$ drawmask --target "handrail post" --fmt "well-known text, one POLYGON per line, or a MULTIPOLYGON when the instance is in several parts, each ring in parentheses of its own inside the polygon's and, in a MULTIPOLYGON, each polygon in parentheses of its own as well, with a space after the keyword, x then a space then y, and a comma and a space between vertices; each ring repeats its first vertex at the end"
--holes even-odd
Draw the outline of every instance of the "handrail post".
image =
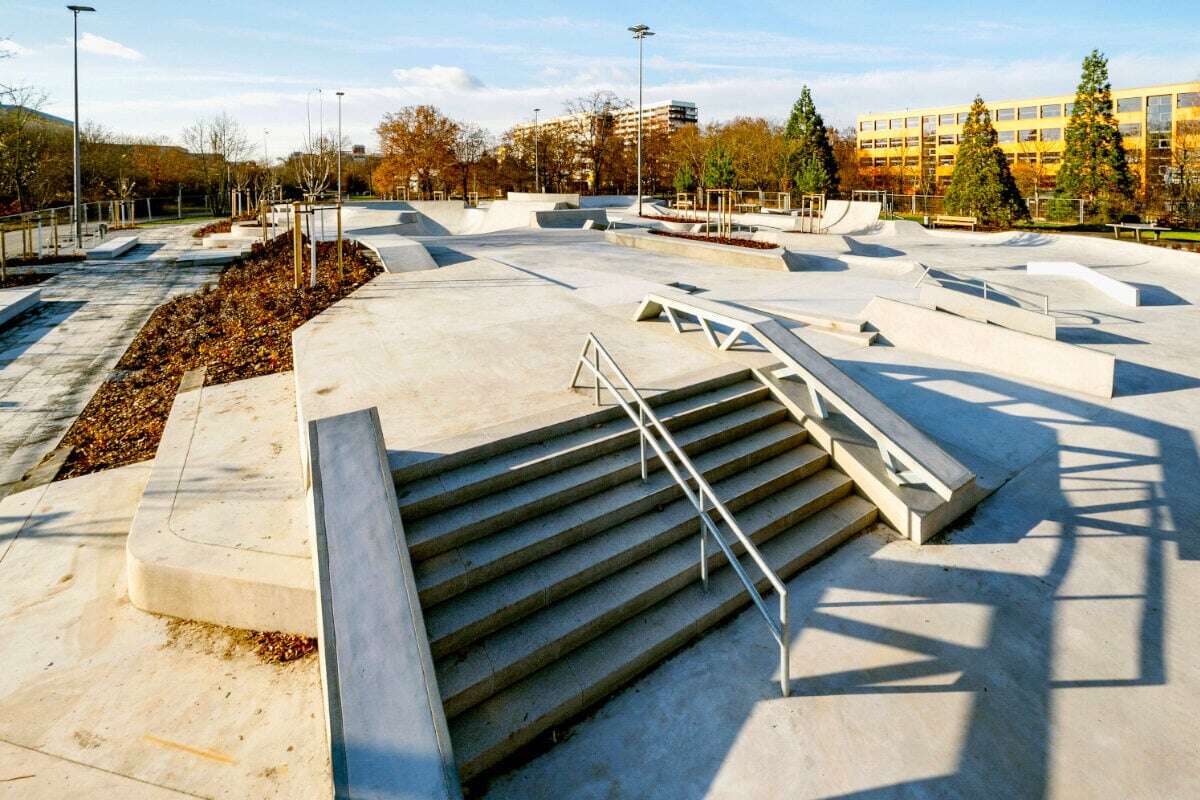
POLYGON ((709 583, 708 579, 707 546, 708 533, 704 518, 705 514, 705 495, 699 484, 696 489, 699 501, 700 537, 700 567, 702 584, 704 589, 707 590, 709 583))
POLYGON ((640 453, 641 475, 643 483, 648 479, 646 455, 646 431, 644 417, 644 407, 639 403, 639 437, 640 453))
POLYGON ((790 696, 790 659, 789 646, 790 642, 787 597, 786 590, 779 593, 780 606, 781 636, 780 649, 781 690, 784 697, 790 696))
POLYGON ((600 395, 601 391, 600 370, 600 356, 598 348, 594 348, 593 353, 594 357, 595 379, 595 406, 601 406, 601 399, 600 395))

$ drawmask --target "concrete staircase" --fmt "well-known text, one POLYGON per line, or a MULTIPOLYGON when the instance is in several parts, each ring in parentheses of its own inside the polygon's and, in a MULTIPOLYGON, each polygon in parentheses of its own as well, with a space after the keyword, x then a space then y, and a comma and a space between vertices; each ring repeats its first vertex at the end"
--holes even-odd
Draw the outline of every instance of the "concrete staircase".
MULTIPOLYGON (((697 636, 750 604, 749 596, 714 544, 707 591, 699 583, 698 516, 668 473, 651 459, 648 481, 641 481, 638 433, 624 416, 604 422, 554 432, 544 442, 524 444, 440 471, 397 471, 397 493, 440 689, 461 774, 468 780, 598 701, 697 636)), ((829 454, 809 442, 806 433, 748 372, 736 372, 652 399, 657 413, 779 575, 786 578, 875 521, 877 508, 853 492, 851 479, 830 467, 829 454)), ((771 682, 772 675, 747 675, 745 680, 771 682)), ((744 560, 751 575, 762 578, 751 561, 744 560)))

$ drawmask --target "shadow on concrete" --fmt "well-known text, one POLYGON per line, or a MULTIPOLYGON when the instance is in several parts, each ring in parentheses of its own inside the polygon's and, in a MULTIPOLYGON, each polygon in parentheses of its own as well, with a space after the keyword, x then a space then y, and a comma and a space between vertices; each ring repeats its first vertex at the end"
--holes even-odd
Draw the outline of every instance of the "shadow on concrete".
POLYGON ((425 246, 428 252, 438 266, 443 267, 475 260, 476 257, 462 251, 446 245, 436 244, 426 244, 425 246))
POLYGON ((848 270, 848 263, 836 258, 808 253, 802 253, 785 250, 783 257, 785 263, 789 271, 835 272, 848 270))
POLYGON ((50 300, 44 301, 12 320, 0 330, 0 368, 14 360, 74 313, 86 304, 81 301, 64 301, 50 300))
POLYGON ((1127 282, 1139 290, 1140 296, 1140 306, 1168 306, 1191 305, 1188 301, 1164 287, 1158 285, 1132 282, 1127 282))
POLYGON ((1114 396, 1130 396, 1147 395, 1195 388, 1200 385, 1200 379, 1178 373, 1152 367, 1134 362, 1118 359, 1115 364, 1114 383, 1114 396))
POLYGON ((1148 344, 1145 341, 1086 326, 1065 326, 1056 328, 1056 340, 1078 345, 1098 344, 1121 345, 1135 345, 1148 344))
POLYGON ((850 248, 851 254, 868 257, 883 258, 897 257, 905 255, 905 251, 880 244, 868 243, 862 242, 850 236, 843 236, 850 248))

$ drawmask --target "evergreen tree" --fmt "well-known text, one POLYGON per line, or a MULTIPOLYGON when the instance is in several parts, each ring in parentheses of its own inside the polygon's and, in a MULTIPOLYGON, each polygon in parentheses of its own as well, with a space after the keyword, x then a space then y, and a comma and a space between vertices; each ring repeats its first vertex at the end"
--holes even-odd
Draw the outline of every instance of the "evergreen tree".
POLYGON ((703 181, 705 188, 732 188, 736 177, 732 156, 722 142, 715 142, 706 154, 704 168, 703 181))
POLYGON ((678 167, 673 178, 673 184, 677 193, 690 193, 693 189, 695 185, 695 178, 690 164, 684 162, 678 167))
POLYGON ((962 132, 951 183, 946 193, 944 204, 948 213, 973 216, 986 224, 1010 225, 1015 219, 1027 218, 1028 213, 1003 153, 997 145, 997 136, 982 98, 977 96, 972 105, 962 132))
POLYGON ((1083 60, 1082 73, 1070 119, 1065 132, 1065 144, 1062 162, 1056 181, 1056 192, 1062 196, 1082 198, 1092 203, 1099 202, 1111 208, 1130 198, 1134 188, 1134 182, 1128 167, 1122 139, 1115 116, 1106 59, 1098 50, 1094 50, 1083 60))
POLYGON ((808 87, 804 85, 800 96, 794 104, 784 132, 784 137, 789 145, 788 171, 797 190, 804 193, 829 193, 835 190, 838 184, 838 167, 823 119, 816 109, 808 87))

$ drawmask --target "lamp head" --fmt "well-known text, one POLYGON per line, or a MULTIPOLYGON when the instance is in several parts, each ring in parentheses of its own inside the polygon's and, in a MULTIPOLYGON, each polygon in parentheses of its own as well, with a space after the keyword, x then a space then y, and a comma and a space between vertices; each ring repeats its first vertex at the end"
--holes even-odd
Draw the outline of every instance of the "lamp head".
POLYGON ((653 31, 651 31, 647 25, 639 23, 639 24, 629 27, 628 30, 633 33, 633 38, 638 39, 655 35, 653 31))
POLYGON ((67 8, 73 12, 77 14, 81 12, 94 12, 97 10, 93 7, 80 5, 68 5, 67 8))

